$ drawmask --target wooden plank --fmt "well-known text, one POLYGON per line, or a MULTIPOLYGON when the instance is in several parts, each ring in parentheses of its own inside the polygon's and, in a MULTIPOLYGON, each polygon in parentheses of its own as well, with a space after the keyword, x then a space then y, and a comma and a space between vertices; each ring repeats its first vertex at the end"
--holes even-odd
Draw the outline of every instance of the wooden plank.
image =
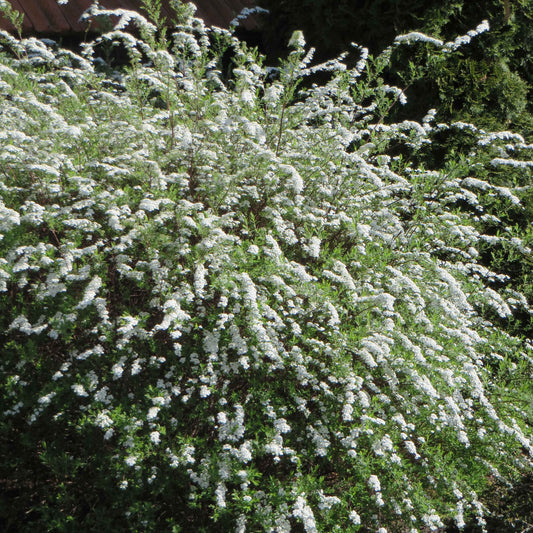
POLYGON ((207 24, 222 27, 227 27, 227 26, 231 20, 231 12, 225 2, 214 0, 195 2, 198 7, 198 14, 207 24))
POLYGON ((78 21, 84 11, 89 8, 92 3, 92 0, 70 0, 68 4, 60 6, 62 12, 68 23, 71 32, 77 33, 81 33, 86 30, 87 24, 83 24, 78 21))
POLYGON ((68 22, 63 15, 60 8, 55 0, 41 0, 37 2, 30 0, 21 0, 20 4, 31 22, 34 31, 45 33, 58 33, 70 30, 68 22))
MULTIPOLYGON (((56 0, 9 0, 14 8, 24 13, 23 30, 25 34, 34 32, 47 34, 62 33, 68 34, 85 32, 88 25, 79 23, 79 19, 83 12, 92 5, 92 0, 71 0, 65 5, 58 5, 56 0)), ((250 7, 254 5, 254 0, 196 0, 197 10, 196 15, 204 20, 207 25, 214 25, 227 28, 231 20, 245 7, 250 7)), ((120 8, 140 11, 140 0, 101 0, 101 6, 110 9, 116 9, 120 8)), ((173 17, 173 11, 168 0, 162 0, 162 13, 170 24, 173 17)), ((0 18, 0 28, 10 31, 15 29, 4 19, 0 18)), ((246 21, 242 24, 248 28, 255 26, 252 16, 250 20, 246 21)))

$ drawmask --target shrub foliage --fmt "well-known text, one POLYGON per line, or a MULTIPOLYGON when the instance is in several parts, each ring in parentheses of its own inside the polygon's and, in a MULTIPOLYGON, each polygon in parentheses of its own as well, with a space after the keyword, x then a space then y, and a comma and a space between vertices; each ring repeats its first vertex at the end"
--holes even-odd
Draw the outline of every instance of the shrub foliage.
MULTIPOLYGON (((531 147, 516 133, 483 131, 468 123, 435 124, 431 110, 422 120, 384 124, 385 113, 404 94, 373 75, 394 47, 370 66, 365 48, 353 69, 339 59, 314 67, 301 33, 294 33, 278 79, 272 79, 258 54, 224 30, 207 28, 182 5, 176 27, 166 36, 136 13, 119 11, 117 25, 75 54, 48 41, 15 38, 4 32, 0 61, 0 329, 2 341, 0 404, 0 519, 5 530, 104 531, 398 531, 435 529, 450 521, 461 527, 472 517, 485 524, 484 490, 510 482, 533 464, 532 344, 501 329, 517 313, 532 314, 526 298, 507 284, 507 278, 484 267, 480 259, 487 246, 499 247, 531 264, 531 251, 505 222, 482 208, 488 202, 520 209, 525 189, 492 185, 484 177, 493 169, 531 175, 531 147), (469 149, 453 158, 429 157, 440 136, 457 131, 469 139, 469 149), (120 44, 131 58, 124 69, 111 69, 105 51, 120 44), (328 72, 328 82, 301 91, 301 80, 317 71, 328 72), (234 63, 230 80, 221 78, 222 55, 230 50, 234 63)), ((110 14, 94 5, 90 16, 110 14)))

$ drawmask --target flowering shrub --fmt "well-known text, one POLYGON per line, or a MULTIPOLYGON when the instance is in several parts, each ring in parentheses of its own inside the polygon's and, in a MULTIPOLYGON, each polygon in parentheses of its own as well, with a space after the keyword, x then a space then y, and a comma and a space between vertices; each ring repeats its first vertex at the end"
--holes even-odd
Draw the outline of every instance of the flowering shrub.
MULTIPOLYGON (((532 251, 508 229, 495 235, 483 235, 477 227, 487 216, 480 205, 485 196, 520 207, 520 191, 492 185, 479 177, 488 167, 511 168, 531 174, 531 145, 510 132, 488 133, 466 123, 434 124, 432 111, 422 121, 385 124, 382 112, 403 95, 399 89, 382 85, 368 75, 366 50, 353 70, 345 67, 342 58, 315 67, 300 32, 291 38, 291 52, 274 80, 258 56, 224 29, 210 29, 186 11, 167 41, 157 38, 156 27, 137 14, 119 10, 116 28, 84 46, 81 56, 35 38, 18 40, 3 32, 4 51, 0 56, 0 220, 1 442, 4 526, 21 532, 45 525, 48 530, 187 531, 427 531, 453 521, 460 528, 472 517, 485 524, 484 490, 493 483, 507 483, 532 466, 532 343, 502 331, 497 320, 511 320, 515 312, 532 313, 527 300, 479 262, 479 250, 485 243, 502 245, 529 262, 532 251), (431 169, 415 162, 442 131, 465 131, 475 139, 467 156, 431 169), (114 71, 98 51, 120 43, 129 52, 130 65, 114 71), (331 73, 328 82, 299 92, 300 79, 318 70, 331 73), (235 62, 229 81, 220 77, 221 57, 230 48, 235 62), (142 38, 125 30, 132 20, 139 26, 142 38)), ((107 12, 94 6, 91 16, 107 12)))

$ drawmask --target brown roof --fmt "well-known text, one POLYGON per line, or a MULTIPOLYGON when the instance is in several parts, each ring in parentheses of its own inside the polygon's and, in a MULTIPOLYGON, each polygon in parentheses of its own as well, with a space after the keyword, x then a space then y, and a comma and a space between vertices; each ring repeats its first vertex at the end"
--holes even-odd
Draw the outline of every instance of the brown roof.
MULTIPOLYGON (((62 34, 83 33, 86 29, 86 25, 79 22, 80 15, 94 2, 90 0, 71 0, 65 5, 59 5, 56 0, 8 0, 16 10, 24 13, 23 28, 23 33, 62 34)), ((253 6, 254 0, 197 0, 193 2, 197 7, 196 15, 204 20, 206 24, 222 27, 228 27, 230 22, 244 8, 253 6)), ((141 11, 139 0, 102 0, 100 4, 105 9, 115 9, 119 8, 137 11, 141 11)), ((172 11, 169 5, 169 0, 162 0, 162 14, 170 20, 172 11)), ((4 19, 0 17, 0 29, 12 31, 13 27, 4 19)), ((249 29, 255 25, 252 19, 243 25, 249 29)))

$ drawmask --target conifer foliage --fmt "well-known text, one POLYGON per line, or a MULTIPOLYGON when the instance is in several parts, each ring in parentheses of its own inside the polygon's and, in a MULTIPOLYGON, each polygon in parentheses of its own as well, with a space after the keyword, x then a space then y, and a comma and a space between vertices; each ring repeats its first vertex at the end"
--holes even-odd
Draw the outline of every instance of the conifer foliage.
MULTIPOLYGON (((0 525, 7 531, 278 531, 426 531, 472 519, 486 523, 485 489, 510 482, 533 465, 532 344, 498 327, 517 312, 532 314, 526 299, 478 261, 482 246, 499 244, 527 262, 532 251, 508 228, 494 235, 480 233, 480 221, 504 223, 481 208, 486 196, 521 210, 521 190, 492 185, 480 177, 486 168, 505 168, 531 174, 533 147, 516 133, 483 131, 468 123, 435 124, 432 110, 423 120, 384 124, 383 115, 403 93, 376 80, 364 48, 356 65, 348 69, 341 58, 316 66, 300 32, 293 34, 289 56, 274 79, 260 57, 226 30, 207 27, 183 4, 175 28, 165 35, 137 13, 117 10, 117 25, 75 54, 47 40, 17 39, 2 31, 0 62, 0 380, 0 525), (469 153, 434 168, 421 164, 421 155, 446 131, 465 132, 473 139, 469 153), (102 58, 116 45, 126 48, 130 62, 117 70, 102 58), (329 73, 327 82, 301 91, 300 81, 317 71, 329 73), (229 49, 234 61, 230 79, 221 77, 222 57, 229 49)), ((95 5, 87 16, 111 14, 95 5)), ((420 34, 396 40, 430 39, 420 34)))
POLYGON ((259 4, 268 10, 268 14, 263 14, 262 40, 266 49, 276 54, 280 47, 280 35, 288 35, 296 28, 303 30, 309 43, 317 47, 320 58, 331 57, 346 49, 352 41, 368 47, 372 54, 378 54, 391 43, 396 35, 416 31, 425 33, 443 40, 453 40, 455 36, 465 34, 485 18, 489 21, 492 30, 456 54, 436 61, 431 57, 429 62, 424 45, 403 55, 400 51, 393 60, 388 73, 398 84, 409 87, 409 111, 413 113, 428 106, 437 108, 439 120, 464 120, 493 129, 511 128, 531 137, 533 130, 531 99, 532 59, 532 32, 533 2, 529 0, 412 0, 339 0, 333 3, 327 0, 259 0, 259 4))

